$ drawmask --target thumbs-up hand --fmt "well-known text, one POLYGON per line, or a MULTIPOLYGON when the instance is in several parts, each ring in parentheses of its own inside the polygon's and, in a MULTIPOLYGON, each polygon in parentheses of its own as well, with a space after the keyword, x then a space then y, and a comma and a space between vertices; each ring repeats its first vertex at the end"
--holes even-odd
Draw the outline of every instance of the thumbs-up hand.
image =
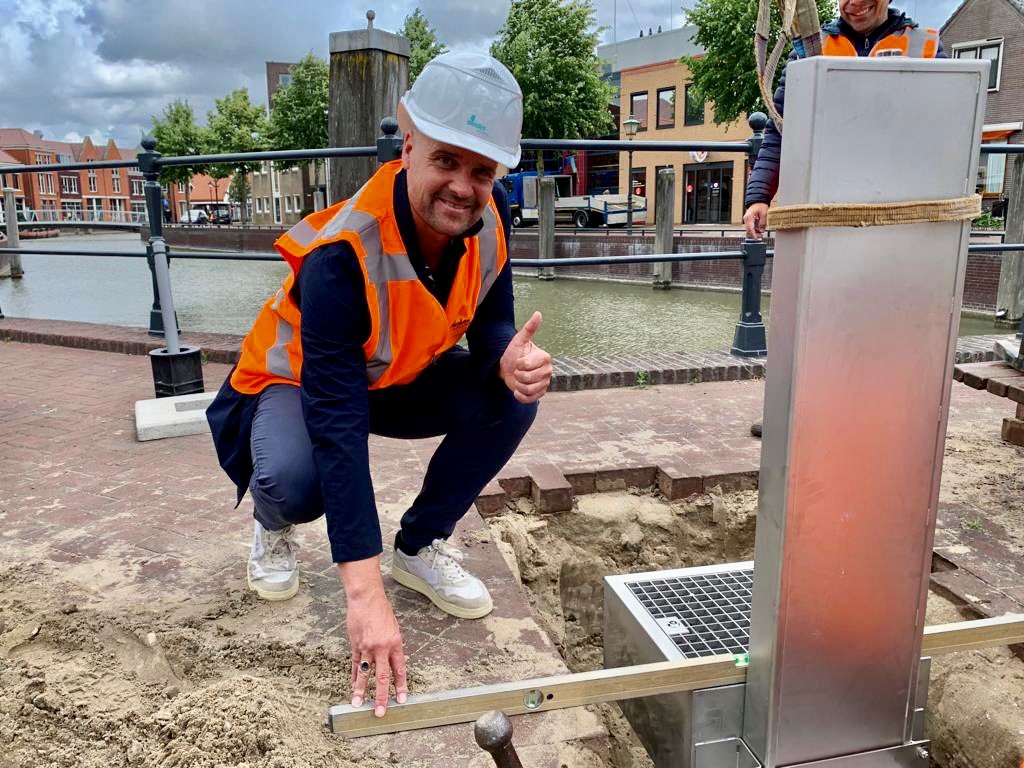
POLYGON ((534 312, 531 317, 510 341, 499 363, 499 373, 517 400, 524 403, 531 403, 540 399, 548 390, 552 374, 551 356, 532 341, 543 319, 540 312, 534 312))

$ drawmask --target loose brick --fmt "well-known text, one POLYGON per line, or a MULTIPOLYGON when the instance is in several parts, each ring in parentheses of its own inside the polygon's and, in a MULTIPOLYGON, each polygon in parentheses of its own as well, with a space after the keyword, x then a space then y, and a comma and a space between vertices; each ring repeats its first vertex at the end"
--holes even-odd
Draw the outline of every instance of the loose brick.
POLYGON ((532 485, 529 476, 507 468, 504 468, 497 476, 496 481, 509 497, 514 499, 526 497, 531 494, 532 485))
POLYGON ((532 496, 535 507, 540 512, 557 512, 568 511, 572 509, 573 495, 572 487, 566 478, 553 464, 534 464, 529 467, 532 484, 532 496))
POLYGON ((581 495, 596 493, 596 475, 594 471, 590 470, 565 470, 564 475, 569 483, 575 495, 581 495))
POLYGON ((475 502, 476 507, 481 516, 485 518, 496 516, 502 512, 508 499, 508 495, 497 481, 491 480, 484 488, 477 498, 475 502))
POLYGON ((705 475, 703 479, 703 490, 707 491, 713 488, 720 488, 724 492, 729 492, 745 490, 755 490, 758 486, 758 480, 759 470, 755 468, 748 470, 730 471, 705 475))
POLYGON ((1014 445, 1024 446, 1024 420, 1013 418, 1005 418, 1002 424, 1002 428, 1001 432, 1003 440, 1014 445))
POLYGON ((663 464, 657 468, 657 486, 664 497, 670 500, 676 500, 703 492, 703 479, 699 472, 691 466, 681 461, 677 461, 670 464, 663 464))

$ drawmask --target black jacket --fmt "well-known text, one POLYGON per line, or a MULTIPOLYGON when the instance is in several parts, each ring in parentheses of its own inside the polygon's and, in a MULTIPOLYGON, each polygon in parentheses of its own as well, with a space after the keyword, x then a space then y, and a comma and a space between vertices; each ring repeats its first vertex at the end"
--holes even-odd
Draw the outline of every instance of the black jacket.
MULTIPOLYGON (((781 137, 773 122, 769 120, 755 165, 747 182, 744 204, 744 209, 755 203, 770 203, 776 193, 779 181, 779 167, 781 152, 781 137)), ((889 9, 887 20, 870 34, 863 35, 853 30, 841 17, 822 26, 823 34, 844 36, 853 44, 860 56, 867 56, 878 41, 895 32, 907 28, 915 28, 919 25, 899 10, 889 9)), ((774 103, 779 115, 784 117, 785 87, 786 74, 784 70, 774 96, 774 103)), ((946 58, 940 41, 936 58, 946 58)), ((798 58, 795 50, 789 57, 786 64, 798 58)))

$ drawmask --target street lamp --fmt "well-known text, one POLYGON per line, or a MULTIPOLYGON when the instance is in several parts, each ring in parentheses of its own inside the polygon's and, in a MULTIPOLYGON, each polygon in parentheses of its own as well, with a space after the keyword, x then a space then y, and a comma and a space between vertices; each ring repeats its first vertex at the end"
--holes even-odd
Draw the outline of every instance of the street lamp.
MULTIPOLYGON (((632 179, 632 155, 633 151, 630 143, 630 149, 628 150, 627 171, 627 182, 628 186, 627 201, 627 228, 630 233, 632 230, 633 213, 632 208, 633 186, 632 179)), ((641 123, 631 114, 623 123, 623 128, 628 139, 631 143, 634 137, 637 133, 641 123)))

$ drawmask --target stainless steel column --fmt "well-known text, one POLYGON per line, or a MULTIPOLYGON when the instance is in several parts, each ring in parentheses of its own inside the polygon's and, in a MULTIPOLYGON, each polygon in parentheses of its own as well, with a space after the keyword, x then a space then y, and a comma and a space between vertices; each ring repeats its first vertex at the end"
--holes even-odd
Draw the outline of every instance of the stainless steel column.
MULTIPOLYGON (((749 669, 744 722, 745 741, 767 768, 792 765, 902 744, 909 740, 961 295, 969 222, 866 228, 819 228, 778 233, 776 243, 757 535, 749 669)), ((819 58, 789 64, 779 204, 870 203, 957 198, 974 192, 987 82, 987 64, 979 62, 819 58)))

